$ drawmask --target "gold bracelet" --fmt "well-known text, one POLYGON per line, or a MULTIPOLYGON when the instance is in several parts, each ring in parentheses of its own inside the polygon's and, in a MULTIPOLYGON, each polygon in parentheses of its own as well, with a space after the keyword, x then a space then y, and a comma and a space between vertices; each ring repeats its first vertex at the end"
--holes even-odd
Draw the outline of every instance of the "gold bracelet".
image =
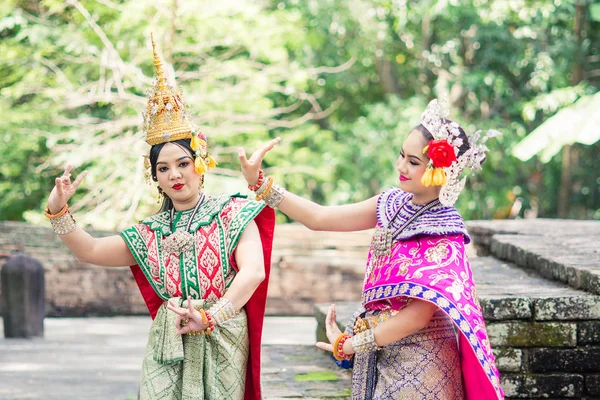
POLYGON ((286 192, 284 188, 276 184, 273 184, 268 194, 264 196, 263 200, 269 207, 274 208, 278 207, 282 200, 284 199, 286 192))
POLYGON ((76 222, 72 215, 68 211, 59 217, 50 219, 51 224, 54 231, 59 235, 65 235, 70 233, 76 229, 76 222))
POLYGON ((343 353, 343 343, 350 338, 350 335, 346 334, 347 333, 343 333, 338 336, 333 344, 333 354, 335 359, 339 361, 341 361, 345 359, 349 359, 350 357, 343 353))
POLYGON ((212 318, 216 326, 217 326, 235 317, 239 312, 235 308, 231 302, 231 301, 224 297, 222 297, 219 301, 212 306, 207 312, 212 318))
POLYGON ((377 351, 381 348, 376 344, 374 336, 374 329, 369 329, 365 331, 353 336, 351 340, 352 340, 352 345, 356 354, 360 353, 371 352, 377 351))
POLYGON ((57 219, 61 217, 68 212, 69 208, 68 209, 68 204, 65 204, 65 205, 58 213, 54 214, 51 213, 49 209, 48 205, 46 205, 44 213, 45 216, 50 219, 57 219))
POLYGON ((261 201, 262 200, 268 196, 272 188, 274 183, 274 179, 271 177, 267 177, 268 181, 266 189, 262 193, 258 194, 257 193, 256 199, 257 201, 261 201))

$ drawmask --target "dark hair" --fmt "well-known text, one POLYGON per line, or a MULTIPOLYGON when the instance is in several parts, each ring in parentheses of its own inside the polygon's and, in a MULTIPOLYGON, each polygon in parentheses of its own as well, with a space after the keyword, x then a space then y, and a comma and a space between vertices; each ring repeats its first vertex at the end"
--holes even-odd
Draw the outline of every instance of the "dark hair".
MULTIPOLYGON (((162 143, 155 145, 151 147, 149 156, 151 167, 151 174, 153 181, 157 182, 156 170, 158 158, 160 153, 162 149, 166 143, 172 143, 180 147, 191 154, 192 157, 195 161, 195 153, 191 147, 190 142, 192 141, 189 139, 182 139, 174 141, 162 143)), ((168 211, 173 208, 173 204, 171 199, 165 194, 163 194, 163 201, 159 212, 168 211)))
MULTIPOLYGON (((470 149, 470 147, 467 136, 463 129, 459 126, 459 132, 460 132, 459 136, 463 141, 463 143, 459 149, 458 155, 459 157, 463 154, 470 149)), ((421 124, 412 129, 413 131, 417 131, 421 133, 424 139, 428 142, 434 139, 433 135, 430 132, 427 128, 421 124)), ((452 121, 448 120, 443 121, 447 124, 452 123, 452 121)))

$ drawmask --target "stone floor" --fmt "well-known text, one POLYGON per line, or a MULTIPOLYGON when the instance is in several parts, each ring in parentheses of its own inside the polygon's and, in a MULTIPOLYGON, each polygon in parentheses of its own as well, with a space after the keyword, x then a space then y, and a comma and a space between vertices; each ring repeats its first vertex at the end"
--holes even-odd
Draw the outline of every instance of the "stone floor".
MULTIPOLYGON (((149 317, 116 317, 112 318, 46 318, 45 323, 45 337, 41 339, 5 339, 0 325, 0 400, 10 400, 41 399, 46 400, 132 400, 136 398, 142 358, 150 324, 149 317)), ((267 317, 265 324, 262 373, 265 398, 269 400, 301 398, 306 399, 344 399, 349 397, 350 375, 344 370, 337 368, 329 356, 314 347, 316 320, 311 317, 267 317)))

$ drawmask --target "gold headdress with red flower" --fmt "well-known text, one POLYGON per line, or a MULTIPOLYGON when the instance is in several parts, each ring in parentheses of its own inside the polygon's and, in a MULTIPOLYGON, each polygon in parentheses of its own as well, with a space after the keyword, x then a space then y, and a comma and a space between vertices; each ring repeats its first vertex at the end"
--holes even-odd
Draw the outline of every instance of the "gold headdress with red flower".
MULTIPOLYGON (((174 88, 168 85, 162 69, 162 63, 156 49, 156 45, 151 33, 151 39, 153 48, 156 77, 153 87, 147 90, 148 100, 146 109, 143 113, 143 130, 146 135, 146 143, 152 145, 184 139, 190 139, 190 145, 195 153, 195 169, 198 174, 203 174, 211 168, 214 168, 217 164, 213 158, 208 154, 208 144, 204 134, 196 130, 191 121, 188 105, 183 101, 181 88, 174 88)), ((150 167, 147 159, 146 168, 150 167)))
POLYGON ((453 205, 464 187, 466 180, 466 176, 461 179, 460 177, 465 168, 475 171, 481 170, 481 164, 485 157, 485 153, 488 149, 484 143, 490 138, 500 135, 499 131, 491 130, 485 131, 479 130, 471 135, 465 134, 470 148, 458 157, 459 150, 463 143, 460 133, 460 126, 456 123, 447 120, 449 110, 445 101, 440 102, 434 99, 429 104, 421 118, 421 123, 431 134, 433 138, 424 149, 422 153, 427 153, 430 160, 421 182, 426 186, 434 185, 442 187, 439 198, 441 203, 448 206, 453 205))

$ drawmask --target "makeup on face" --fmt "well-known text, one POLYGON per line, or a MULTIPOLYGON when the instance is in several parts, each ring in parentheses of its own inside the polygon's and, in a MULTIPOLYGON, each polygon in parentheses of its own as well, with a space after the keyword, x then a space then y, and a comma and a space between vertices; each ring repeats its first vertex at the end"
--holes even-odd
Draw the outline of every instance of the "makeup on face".
POLYGON ((194 170, 194 163, 193 159, 189 153, 179 146, 169 143, 161 149, 156 166, 156 171, 159 184, 164 190, 175 192, 183 191, 187 192, 186 188, 194 188, 198 186, 194 181, 199 178, 194 170))
POLYGON ((423 154, 423 150, 427 144, 426 140, 422 136, 420 132, 411 132, 404 142, 397 164, 397 170, 399 174, 399 187, 406 192, 413 194, 413 201, 417 204, 423 204, 438 197, 440 188, 433 186, 427 187, 422 184, 421 179, 426 170, 429 160, 427 156, 423 154))

